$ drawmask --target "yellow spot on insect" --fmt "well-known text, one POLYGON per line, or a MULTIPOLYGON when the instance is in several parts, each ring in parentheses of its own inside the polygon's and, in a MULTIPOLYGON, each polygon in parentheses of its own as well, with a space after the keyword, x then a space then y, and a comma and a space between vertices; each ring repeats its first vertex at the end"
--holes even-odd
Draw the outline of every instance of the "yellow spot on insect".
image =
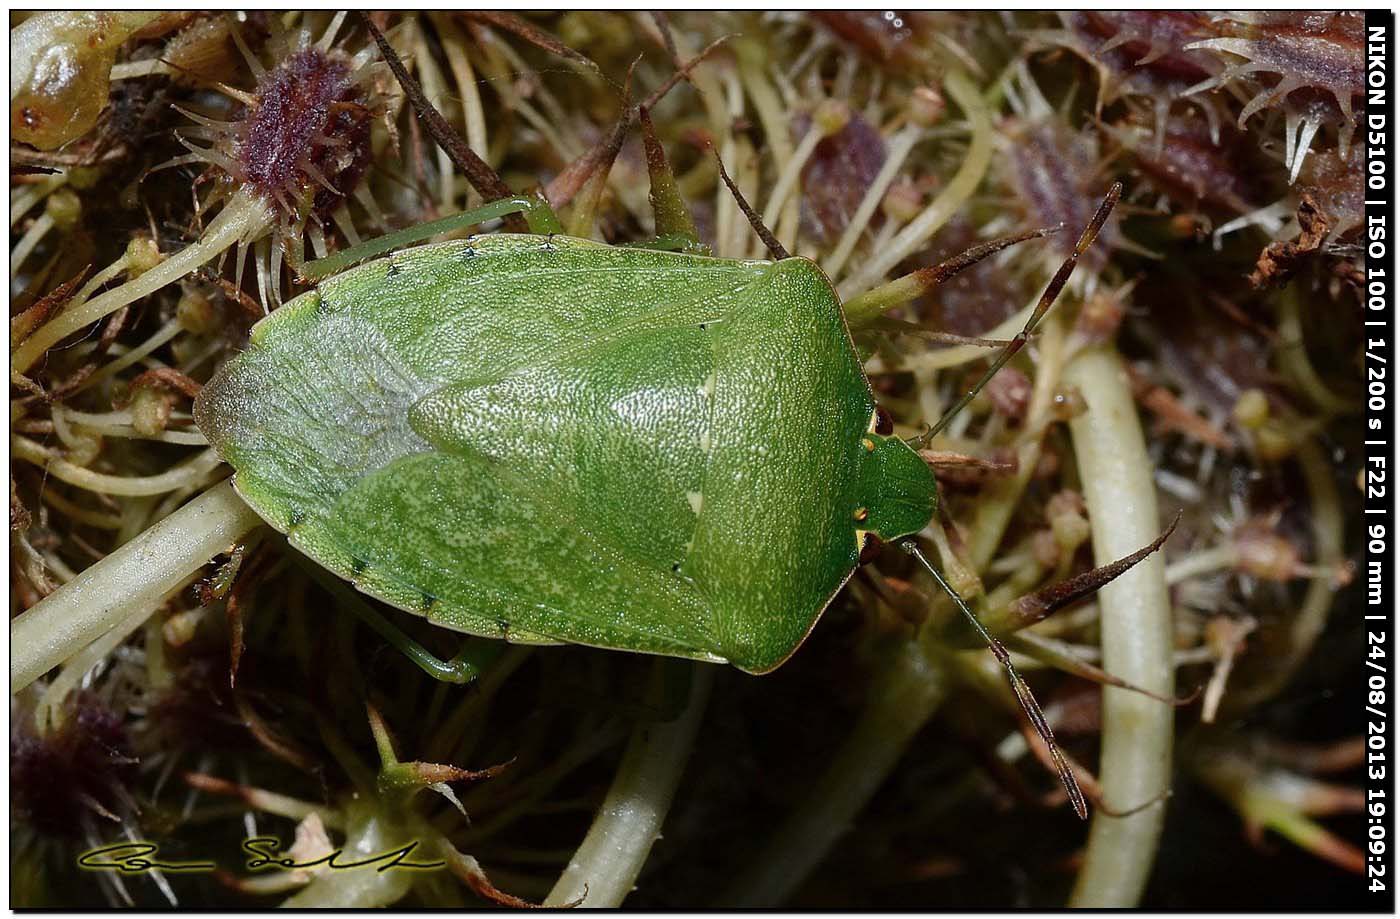
POLYGON ((862 438, 862 445, 866 450, 868 452, 874 452, 875 448, 875 443, 870 438, 862 438))
POLYGON ((869 515, 868 509, 865 507, 859 507, 854 511, 853 518, 858 521, 863 521, 867 519, 869 515))
POLYGON ((694 513, 698 516, 701 512, 703 504, 703 496, 700 492, 688 491, 686 497, 694 513))

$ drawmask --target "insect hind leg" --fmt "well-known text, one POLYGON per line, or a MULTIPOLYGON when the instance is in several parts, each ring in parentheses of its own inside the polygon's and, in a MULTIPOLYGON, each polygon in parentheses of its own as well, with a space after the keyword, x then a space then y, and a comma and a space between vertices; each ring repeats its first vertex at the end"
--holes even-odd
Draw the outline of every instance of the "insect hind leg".
POLYGON ((1068 281, 1081 257, 1090 247, 1110 215, 1122 192, 1122 183, 1115 182, 1110 188, 1095 214, 1083 231, 1072 252, 1061 265, 1046 288, 1022 330, 1005 346, 982 377, 949 408, 936 423, 921 435, 908 442, 915 448, 923 448, 965 408, 1005 364, 1021 350, 1049 310, 1068 281))

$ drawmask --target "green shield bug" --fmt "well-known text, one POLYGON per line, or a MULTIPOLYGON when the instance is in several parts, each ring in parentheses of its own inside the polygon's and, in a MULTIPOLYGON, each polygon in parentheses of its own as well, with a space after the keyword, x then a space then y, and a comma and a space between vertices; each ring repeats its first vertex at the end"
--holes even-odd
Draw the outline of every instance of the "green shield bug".
POLYGON ((831 283, 810 260, 747 261, 600 244, 556 235, 500 234, 419 246, 340 273, 272 313, 253 329, 247 350, 224 366, 204 388, 194 408, 199 427, 235 470, 239 495, 301 551, 373 596, 454 630, 523 642, 567 642, 729 663, 760 674, 789 658, 856 567, 866 538, 895 541, 924 529, 935 511, 935 476, 913 447, 880 428, 874 399, 831 283))
MULTIPOLYGON (((1006 654, 911 540, 935 515, 938 483, 919 452, 883 425, 836 292, 816 263, 784 253, 738 196, 775 258, 743 260, 602 244, 550 232, 488 235, 418 246, 329 276, 255 325, 247 347, 205 385, 194 406, 197 424, 234 471, 241 497, 304 554, 372 596, 460 632, 527 643, 568 643, 729 663, 752 673, 770 672, 793 654, 857 566, 867 540, 895 541, 916 556, 992 645, 1041 733, 1050 734, 1006 654)), ((984 382, 1023 344, 1108 216, 1118 193, 1115 187, 1044 295, 1027 326, 991 366, 984 382)), ((517 198, 450 220, 467 223, 524 211, 534 230, 558 225, 534 203, 517 198)), ((313 277, 439 229, 429 225, 309 267, 313 277)), ((923 438, 924 442, 973 397, 980 382, 923 438)))

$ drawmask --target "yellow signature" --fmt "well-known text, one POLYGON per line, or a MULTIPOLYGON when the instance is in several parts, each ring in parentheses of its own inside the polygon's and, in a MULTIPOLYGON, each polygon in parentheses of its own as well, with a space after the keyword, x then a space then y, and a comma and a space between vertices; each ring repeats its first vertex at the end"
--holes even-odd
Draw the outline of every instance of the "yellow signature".
MULTIPOLYGON (((245 863, 245 869, 252 871, 276 869, 291 870, 324 867, 334 870, 349 870, 374 866, 379 873, 392 868, 415 870, 432 870, 445 866, 445 861, 421 862, 407 860, 419 844, 416 840, 402 847, 348 860, 343 849, 337 849, 320 858, 300 862, 285 854, 277 837, 264 836, 245 839, 241 849, 250 856, 245 863)), ((78 858, 77 865, 88 870, 113 871, 128 875, 157 870, 169 872, 208 872, 216 870, 216 864, 208 861, 165 861, 158 858, 159 846, 151 842, 135 841, 114 844, 90 850, 78 858)))

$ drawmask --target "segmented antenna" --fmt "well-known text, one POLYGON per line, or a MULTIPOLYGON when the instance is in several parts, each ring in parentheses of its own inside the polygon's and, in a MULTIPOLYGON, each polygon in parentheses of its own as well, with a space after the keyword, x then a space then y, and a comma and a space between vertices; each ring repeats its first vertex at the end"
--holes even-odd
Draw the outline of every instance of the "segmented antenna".
POLYGON ((1024 327, 1007 345, 980 379, 926 432, 910 441, 910 446, 923 448, 963 410, 1000 369, 1023 347, 1051 307, 1071 276, 1079 259, 1090 247, 1105 223, 1120 197, 1123 187, 1121 182, 1114 182, 1095 214, 1081 235, 1073 251, 1061 265, 1049 283, 1024 327))
POLYGON ((1082 819, 1087 819, 1088 813, 1086 801, 1077 780, 1055 740, 1052 730, 1028 685, 1016 670, 1006 649, 986 628, 967 603, 945 579, 918 547, 913 538, 899 542, 900 547, 920 563, 947 594, 987 644, 995 657, 1006 670, 1011 685, 1023 710, 1037 734, 1046 745, 1057 772, 1076 814, 1082 819))
POLYGON ((428 134, 449 157, 478 193, 487 201, 509 198, 514 194, 496 172, 470 148, 466 142, 446 121, 404 66, 396 52, 373 22, 368 12, 362 12, 362 19, 380 50, 382 56, 405 93, 428 134))
POLYGON ((756 213, 728 174, 721 157, 711 144, 711 151, 715 158, 721 177, 754 230, 766 247, 773 259, 781 261, 791 256, 772 232, 764 224, 760 216, 756 213))

